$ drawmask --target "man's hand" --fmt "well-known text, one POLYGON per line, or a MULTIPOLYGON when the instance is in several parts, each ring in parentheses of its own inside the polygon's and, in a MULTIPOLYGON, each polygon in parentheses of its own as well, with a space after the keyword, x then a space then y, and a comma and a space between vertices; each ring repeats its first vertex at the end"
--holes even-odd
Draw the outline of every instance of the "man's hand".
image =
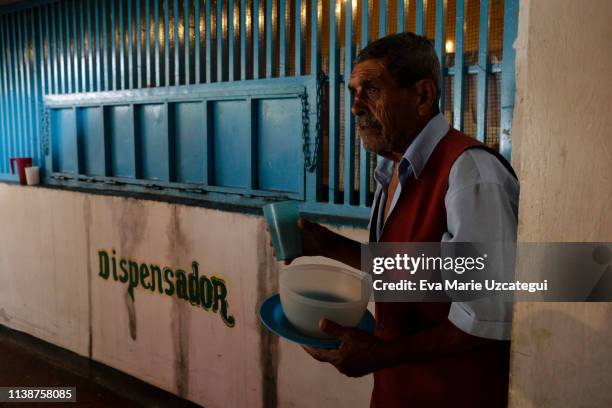
POLYGON ((303 256, 326 256, 337 245, 340 236, 319 224, 311 222, 303 218, 298 218, 298 226, 302 233, 303 256))
MULTIPOLYGON (((330 251, 338 241, 339 235, 320 225, 306 220, 300 217, 297 222, 297 226, 301 231, 303 252, 303 256, 323 256, 334 257, 329 255, 330 251)), ((269 238, 268 243, 271 248, 272 246, 273 254, 276 257, 271 238, 269 238)), ((292 259, 283 261, 287 265, 289 264, 294 260, 292 259)), ((269 232, 267 224, 265 229, 269 232)))
POLYGON ((330 363, 336 367, 338 371, 350 377, 360 377, 373 372, 378 369, 379 360, 377 358, 378 353, 383 350, 384 340, 364 331, 350 327, 344 327, 326 319, 322 319, 319 324, 321 330, 340 339, 342 345, 337 349, 326 349, 303 347, 309 354, 318 361, 330 363))
MULTIPOLYGON (((298 218, 297 225, 301 231, 303 251, 303 256, 322 256, 336 260, 357 269, 360 269, 361 253, 361 244, 328 229, 319 224, 308 221, 303 218, 298 218)), ((283 261, 286 265, 290 264, 293 259, 283 261)), ((270 247, 274 248, 270 237, 268 241, 270 247)), ((265 229, 269 231, 267 224, 265 229)), ((273 248, 274 257, 275 252, 273 248)))

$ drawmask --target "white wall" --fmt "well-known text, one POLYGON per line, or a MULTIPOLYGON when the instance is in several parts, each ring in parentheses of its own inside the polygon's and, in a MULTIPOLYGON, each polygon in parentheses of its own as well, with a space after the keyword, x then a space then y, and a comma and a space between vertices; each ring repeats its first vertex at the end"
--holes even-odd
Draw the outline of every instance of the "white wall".
MULTIPOLYGON (((612 4, 609 0, 538 0, 520 2, 519 33, 516 44, 517 91, 513 130, 513 162, 521 181, 521 192, 519 216, 519 240, 526 242, 612 241, 612 90, 612 55, 610 51, 612 4)), ((612 407, 612 303, 575 304, 564 303, 516 304, 514 312, 510 401, 512 407, 612 407)), ((528 281, 541 259, 519 259, 517 278, 528 281)))
MULTIPOLYGON (((277 291, 279 265, 270 254, 262 217, 157 202, 0 184, 0 324, 28 333, 113 367, 207 407, 324 407, 368 407, 372 383, 371 376, 355 380, 339 375, 333 367, 316 362, 299 347, 268 333, 259 322, 257 312, 260 302, 277 291), (200 275, 216 276, 225 280, 228 291, 229 310, 236 320, 235 327, 228 327, 218 315, 180 299, 137 287, 133 302, 128 295, 126 284, 99 276, 98 250, 115 250, 118 257, 191 271, 191 261, 198 261, 200 275)), ((344 229, 344 233, 360 239, 365 239, 365 231, 344 229)))

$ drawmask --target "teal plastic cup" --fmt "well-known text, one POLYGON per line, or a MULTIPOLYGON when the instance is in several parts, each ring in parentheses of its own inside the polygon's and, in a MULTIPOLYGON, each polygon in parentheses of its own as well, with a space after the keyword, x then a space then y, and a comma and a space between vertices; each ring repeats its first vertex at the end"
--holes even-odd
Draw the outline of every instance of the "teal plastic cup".
POLYGON ((302 247, 301 232, 297 224, 299 216, 299 206, 297 202, 290 201, 267 204, 263 208, 264 216, 269 228, 270 233, 277 260, 281 261, 295 258, 302 255, 302 247))

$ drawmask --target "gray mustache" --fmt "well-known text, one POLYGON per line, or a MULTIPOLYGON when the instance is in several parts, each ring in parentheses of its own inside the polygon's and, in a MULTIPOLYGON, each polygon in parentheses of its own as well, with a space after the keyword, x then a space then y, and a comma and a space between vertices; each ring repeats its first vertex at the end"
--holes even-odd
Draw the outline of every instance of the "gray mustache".
POLYGON ((357 119, 357 123, 359 127, 380 127, 380 123, 371 115, 362 115, 364 116, 359 116, 357 119))

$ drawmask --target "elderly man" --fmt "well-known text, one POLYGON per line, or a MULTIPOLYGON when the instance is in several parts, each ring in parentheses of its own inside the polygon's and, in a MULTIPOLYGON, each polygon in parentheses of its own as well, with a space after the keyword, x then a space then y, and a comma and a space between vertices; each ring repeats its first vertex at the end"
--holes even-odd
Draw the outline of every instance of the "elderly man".
MULTIPOLYGON (((519 185, 510 165, 498 154, 475 140, 450 127, 438 107, 440 91, 440 66, 432 45, 426 38, 409 33, 387 36, 371 43, 358 55, 347 87, 354 96, 352 112, 356 117, 356 126, 365 148, 383 157, 375 171, 377 186, 371 215, 370 242, 515 242, 519 185)), ((393 407, 497 407, 506 405, 509 365, 511 305, 488 309, 486 303, 376 303, 376 335, 323 320, 320 325, 323 330, 342 339, 338 350, 305 349, 317 360, 333 364, 341 373, 352 377, 374 373, 372 406, 380 408, 393 407)), ((360 244, 300 218, 305 255, 322 255, 360 268, 360 244)))

